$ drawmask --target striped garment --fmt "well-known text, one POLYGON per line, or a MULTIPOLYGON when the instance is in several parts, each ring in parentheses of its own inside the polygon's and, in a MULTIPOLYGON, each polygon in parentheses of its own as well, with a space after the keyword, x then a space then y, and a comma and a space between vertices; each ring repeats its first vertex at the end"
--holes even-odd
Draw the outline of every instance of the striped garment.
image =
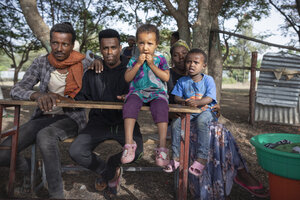
MULTIPOLYGON (((31 65, 26 72, 22 80, 17 83, 11 90, 10 94, 13 99, 18 100, 30 100, 30 96, 36 91, 32 88, 39 82, 39 92, 46 93, 48 92, 48 85, 50 80, 51 72, 57 69, 48 63, 47 55, 44 56, 41 56, 35 59, 31 65)), ((84 109, 63 108, 64 113, 75 121, 78 125, 79 131, 85 127, 86 121, 86 117, 84 109)), ((31 118, 35 118, 41 116, 43 112, 37 107, 31 118)), ((90 64, 90 62, 86 59, 82 60, 83 67, 85 72, 90 64)))

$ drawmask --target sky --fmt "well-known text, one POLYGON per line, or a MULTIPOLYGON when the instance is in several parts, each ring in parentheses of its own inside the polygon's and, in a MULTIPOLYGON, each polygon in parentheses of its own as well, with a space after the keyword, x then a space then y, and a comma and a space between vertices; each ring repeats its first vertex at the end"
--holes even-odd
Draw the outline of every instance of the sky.
MULTIPOLYGON (((287 44, 292 38, 288 36, 287 37, 283 36, 281 31, 279 29, 281 25, 285 23, 284 21, 284 17, 277 11, 273 7, 269 16, 259 21, 254 22, 253 32, 256 34, 263 33, 268 33, 268 34, 272 33, 273 35, 265 39, 265 41, 281 45, 287 45, 287 44)), ((277 52, 283 49, 280 49, 275 47, 271 47, 271 48, 267 50, 270 52, 277 52)), ((296 39, 298 38, 294 38, 292 39, 296 39)))

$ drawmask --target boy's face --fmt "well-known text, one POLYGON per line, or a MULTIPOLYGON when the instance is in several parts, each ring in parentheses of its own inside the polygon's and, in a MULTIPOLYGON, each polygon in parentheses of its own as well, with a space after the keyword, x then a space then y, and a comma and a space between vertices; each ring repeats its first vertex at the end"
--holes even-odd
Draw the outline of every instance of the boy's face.
POLYGON ((143 32, 138 35, 138 44, 137 42, 138 48, 141 54, 147 54, 154 55, 154 53, 158 45, 157 46, 156 38, 156 34, 152 32, 146 33, 148 32, 143 32))
POLYGON ((204 56, 202 54, 198 53, 190 53, 192 54, 188 54, 185 63, 186 69, 188 73, 190 76, 194 76, 200 74, 206 66, 206 64, 204 62, 204 56))

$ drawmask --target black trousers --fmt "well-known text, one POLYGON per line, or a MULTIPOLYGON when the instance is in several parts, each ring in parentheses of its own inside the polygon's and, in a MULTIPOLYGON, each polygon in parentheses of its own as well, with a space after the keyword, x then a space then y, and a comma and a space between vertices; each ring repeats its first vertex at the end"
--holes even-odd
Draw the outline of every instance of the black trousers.
MULTIPOLYGON (((70 147, 69 152, 72 159, 80 165, 102 175, 102 177, 108 181, 112 179, 115 176, 116 168, 121 166, 122 151, 116 154, 111 156, 106 163, 95 154, 94 155, 93 151, 98 145, 106 140, 116 140, 121 146, 125 146, 125 138, 124 123, 121 124, 110 126, 96 120, 90 120, 87 125, 85 129, 80 132, 78 136, 75 140, 70 147)), ((143 151, 143 141, 139 126, 137 122, 134 128, 133 138, 137 144, 135 159, 137 159, 143 151)))

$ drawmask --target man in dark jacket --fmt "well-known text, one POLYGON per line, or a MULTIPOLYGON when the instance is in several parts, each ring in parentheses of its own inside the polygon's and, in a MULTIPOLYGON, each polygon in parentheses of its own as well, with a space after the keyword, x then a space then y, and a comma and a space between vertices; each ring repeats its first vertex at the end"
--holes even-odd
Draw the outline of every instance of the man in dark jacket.
MULTIPOLYGON (((122 147, 125 143, 124 124, 122 117, 122 110, 96 109, 91 109, 88 123, 85 129, 81 131, 76 139, 72 144, 69 150, 71 158, 82 166, 91 170, 101 175, 96 181, 95 185, 96 189, 100 191, 105 189, 108 184, 108 189, 112 192, 116 194, 119 184, 122 171, 121 167, 121 161, 122 151, 114 155, 109 158, 107 163, 99 158, 93 151, 99 144, 106 140, 115 140, 119 142, 122 147)), ((128 93, 129 86, 124 77, 128 60, 125 56, 120 56, 121 51, 120 38, 118 31, 107 29, 100 32, 99 35, 100 50, 103 56, 104 63, 103 70, 99 75, 92 70, 87 71, 84 76, 83 79, 82 89, 75 98, 77 100, 101 101, 112 102, 119 102, 118 96, 128 93)), ((137 143, 136 158, 143 152, 143 142, 138 123, 135 125, 134 132, 134 139, 137 143)))

